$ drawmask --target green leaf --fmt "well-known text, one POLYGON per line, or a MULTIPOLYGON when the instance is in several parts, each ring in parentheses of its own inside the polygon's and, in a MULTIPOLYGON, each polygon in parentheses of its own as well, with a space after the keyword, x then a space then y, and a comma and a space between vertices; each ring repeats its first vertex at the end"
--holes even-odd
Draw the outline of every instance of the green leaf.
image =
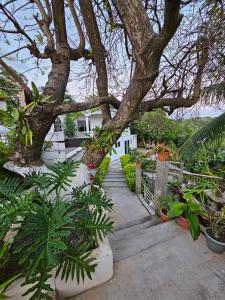
POLYGON ((19 277, 23 274, 18 274, 16 275, 4 282, 5 283, 0 284, 0 298, 4 296, 3 294, 6 288, 12 283, 19 277))
POLYGON ((180 202, 176 203, 173 203, 170 210, 167 213, 167 215, 171 218, 175 218, 182 215, 184 211, 185 207, 185 204, 180 202))
POLYGON ((15 108, 13 108, 11 114, 14 120, 14 122, 17 122, 19 118, 19 111, 15 108))
POLYGON ((196 214, 189 213, 188 215, 188 219, 190 227, 190 232, 192 236, 193 240, 197 240, 200 234, 200 227, 199 220, 196 214))
POLYGON ((38 100, 39 98, 39 92, 34 82, 32 80, 32 83, 31 81, 32 89, 35 100, 38 100))

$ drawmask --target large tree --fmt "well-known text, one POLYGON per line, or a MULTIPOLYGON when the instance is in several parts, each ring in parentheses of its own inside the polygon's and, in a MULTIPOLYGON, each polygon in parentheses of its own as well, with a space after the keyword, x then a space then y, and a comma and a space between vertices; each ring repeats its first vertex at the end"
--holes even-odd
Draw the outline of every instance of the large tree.
MULTIPOLYGON (((215 38, 221 31, 221 24, 212 21, 223 16, 223 6, 222 1, 160 0, 145 1, 137 0, 126 1, 122 0, 103 1, 95 0, 31 0, 10 0, 0 4, 0 24, 1 39, 14 46, 17 41, 19 46, 3 54, 0 59, 0 64, 18 83, 25 92, 27 105, 33 101, 34 96, 28 85, 19 76, 7 59, 15 55, 18 60, 20 52, 24 58, 25 50, 30 57, 36 60, 36 67, 41 68, 40 62, 44 60, 51 67, 41 98, 51 97, 51 101, 38 102, 28 118, 29 126, 33 132, 33 145, 24 145, 19 139, 11 159, 15 164, 32 165, 42 164, 41 157, 42 146, 46 135, 57 116, 62 114, 81 111, 96 107, 101 107, 103 118, 103 128, 112 132, 111 144, 115 142, 125 128, 138 116, 146 111, 151 111, 157 108, 162 108, 170 113, 180 107, 191 107, 200 99, 203 77, 208 86, 215 77, 211 75, 216 68, 209 68, 210 62, 221 67, 217 62, 222 57, 222 53, 215 55, 215 51, 221 52, 220 42, 222 38, 215 38), (92 97, 82 102, 78 98, 75 103, 63 103, 64 96, 70 75, 75 72, 79 74, 82 78, 90 76, 96 80, 97 94, 93 93, 92 97), (118 111, 112 119, 110 110, 113 105, 118 111), (83 68, 76 68, 76 64, 80 64, 81 59, 83 68), (93 77, 93 65, 97 75, 93 77)), ((83 161, 87 162, 93 159, 99 163, 105 154, 95 149, 90 149, 84 154, 83 161)), ((216 80, 215 84, 220 82, 219 69, 216 69, 216 80)))

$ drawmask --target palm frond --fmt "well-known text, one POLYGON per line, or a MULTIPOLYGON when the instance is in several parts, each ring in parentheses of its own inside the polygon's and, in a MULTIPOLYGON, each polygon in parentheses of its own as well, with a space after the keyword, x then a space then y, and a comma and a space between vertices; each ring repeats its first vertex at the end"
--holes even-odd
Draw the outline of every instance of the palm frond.
POLYGON ((179 152, 181 157, 185 160, 187 160, 191 158, 196 152, 200 150, 204 147, 213 148, 213 146, 218 145, 222 140, 225 134, 225 112, 218 117, 214 119, 209 123, 203 127, 194 134, 180 147, 179 152))

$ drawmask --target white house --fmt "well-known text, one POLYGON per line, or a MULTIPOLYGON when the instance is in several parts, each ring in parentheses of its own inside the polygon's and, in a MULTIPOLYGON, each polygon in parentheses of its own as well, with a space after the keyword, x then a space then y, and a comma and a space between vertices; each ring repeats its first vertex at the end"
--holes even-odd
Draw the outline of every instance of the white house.
MULTIPOLYGON (((90 137, 94 136, 93 135, 93 130, 97 127, 101 127, 102 125, 102 115, 100 110, 96 110, 94 111, 88 110, 90 111, 83 112, 79 117, 79 118, 75 120, 77 130, 76 139, 82 139, 90 137)), ((114 160, 127 153, 128 153, 129 149, 136 149, 137 147, 137 137, 135 134, 131 134, 130 129, 131 128, 126 128, 128 129, 124 130, 121 136, 118 140, 116 144, 113 146, 116 151, 116 154, 112 154, 111 159, 114 160)), ((111 115, 115 114, 114 110, 111 115)))

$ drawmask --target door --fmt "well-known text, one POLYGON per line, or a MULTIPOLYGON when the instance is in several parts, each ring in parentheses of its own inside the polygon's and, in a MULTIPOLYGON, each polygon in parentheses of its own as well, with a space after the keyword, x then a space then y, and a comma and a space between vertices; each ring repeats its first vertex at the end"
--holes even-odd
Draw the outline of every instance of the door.
POLYGON ((129 150, 129 140, 126 140, 125 143, 125 154, 128 154, 129 150))

